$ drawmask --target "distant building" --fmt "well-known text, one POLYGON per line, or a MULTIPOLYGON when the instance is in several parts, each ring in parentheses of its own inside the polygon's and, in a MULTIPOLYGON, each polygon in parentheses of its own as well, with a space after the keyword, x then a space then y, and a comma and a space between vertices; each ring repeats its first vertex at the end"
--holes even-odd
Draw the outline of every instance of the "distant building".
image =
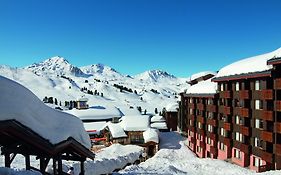
POLYGON ((81 98, 77 100, 77 107, 75 108, 80 109, 88 109, 89 108, 88 103, 87 105, 88 99, 86 98, 81 98))
POLYGON ((178 112, 179 104, 177 103, 172 103, 174 104, 170 104, 165 108, 164 109, 164 114, 168 129, 168 130, 175 131, 177 130, 178 118, 178 112))

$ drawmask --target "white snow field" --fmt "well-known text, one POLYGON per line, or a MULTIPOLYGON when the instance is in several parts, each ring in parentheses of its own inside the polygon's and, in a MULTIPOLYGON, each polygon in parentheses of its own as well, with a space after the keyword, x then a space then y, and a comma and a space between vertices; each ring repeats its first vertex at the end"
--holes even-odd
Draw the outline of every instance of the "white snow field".
POLYGON ((183 175, 245 175, 250 175, 254 174, 265 175, 280 175, 281 171, 271 171, 263 173, 256 173, 250 170, 221 160, 206 158, 201 159, 196 157, 194 153, 187 148, 184 144, 185 140, 179 133, 175 132, 161 132, 160 135, 160 150, 156 154, 156 155, 146 161, 136 165, 127 166, 125 169, 118 172, 120 174, 141 174, 145 175, 149 174, 170 175, 176 175, 174 174, 183 175))

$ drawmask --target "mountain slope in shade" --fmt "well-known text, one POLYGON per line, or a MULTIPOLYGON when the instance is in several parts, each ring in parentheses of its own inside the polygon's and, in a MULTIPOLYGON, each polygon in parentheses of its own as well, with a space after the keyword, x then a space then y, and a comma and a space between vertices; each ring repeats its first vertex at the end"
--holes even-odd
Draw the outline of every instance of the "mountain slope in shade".
POLYGON ((35 63, 31 65, 24 68, 33 72, 38 75, 47 74, 64 75, 70 75, 81 76, 85 76, 85 75, 79 68, 74 66, 68 62, 65 58, 59 56, 55 56, 39 63, 35 63))
POLYGON ((158 81, 165 80, 169 79, 167 80, 176 80, 177 78, 173 75, 170 74, 165 71, 159 70, 149 70, 135 76, 133 77, 139 80, 146 81, 156 82, 158 81))

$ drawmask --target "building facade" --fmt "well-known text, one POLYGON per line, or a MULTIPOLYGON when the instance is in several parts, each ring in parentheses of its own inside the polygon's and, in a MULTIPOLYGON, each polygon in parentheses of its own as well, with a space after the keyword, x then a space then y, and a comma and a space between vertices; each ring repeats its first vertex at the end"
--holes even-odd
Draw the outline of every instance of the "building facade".
POLYGON ((277 169, 281 169, 281 57, 274 57, 271 59, 267 59, 265 64, 267 64, 268 70, 214 77, 211 81, 217 84, 217 89, 214 94, 186 93, 181 94, 181 98, 180 109, 185 110, 179 118, 185 120, 185 126, 187 134, 187 146, 199 157, 210 157, 230 161, 243 167, 247 167, 258 172, 277 169))

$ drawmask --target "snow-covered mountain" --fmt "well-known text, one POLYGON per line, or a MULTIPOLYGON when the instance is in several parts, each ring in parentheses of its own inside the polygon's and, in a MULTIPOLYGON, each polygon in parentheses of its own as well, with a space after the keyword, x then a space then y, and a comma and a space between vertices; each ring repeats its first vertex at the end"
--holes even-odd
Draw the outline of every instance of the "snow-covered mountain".
POLYGON ((101 64, 95 64, 79 68, 71 64, 63 57, 56 56, 41 62, 33 64, 24 68, 14 68, 7 66, 0 66, 0 75, 7 77, 20 83, 28 88, 41 99, 48 97, 55 97, 63 106, 65 101, 75 100, 83 96, 89 99, 89 106, 102 105, 106 106, 111 105, 119 108, 122 113, 125 113, 132 110, 127 109, 136 109, 140 106, 143 111, 154 113, 154 109, 157 108, 159 112, 164 107, 179 100, 177 94, 183 89, 185 89, 189 86, 186 82, 187 79, 183 78, 178 78, 163 71, 155 70, 151 71, 147 71, 141 74, 135 76, 123 75, 111 67, 101 64))
POLYGON ((81 67, 79 68, 86 74, 92 76, 94 76, 101 79, 108 78, 121 78, 125 77, 114 69, 108 66, 104 65, 100 63, 99 64, 95 64, 87 66, 81 67))
POLYGON ((35 63, 31 65, 24 68, 33 72, 38 75, 47 74, 51 75, 49 74, 64 75, 69 75, 71 74, 77 76, 83 76, 85 75, 79 68, 74 66, 68 62, 65 58, 58 56, 56 56, 39 63, 35 63))
POLYGON ((177 78, 173 75, 170 74, 165 71, 159 70, 149 70, 135 76, 133 77, 139 80, 145 81, 158 82, 156 81, 169 80, 176 81, 177 78))

